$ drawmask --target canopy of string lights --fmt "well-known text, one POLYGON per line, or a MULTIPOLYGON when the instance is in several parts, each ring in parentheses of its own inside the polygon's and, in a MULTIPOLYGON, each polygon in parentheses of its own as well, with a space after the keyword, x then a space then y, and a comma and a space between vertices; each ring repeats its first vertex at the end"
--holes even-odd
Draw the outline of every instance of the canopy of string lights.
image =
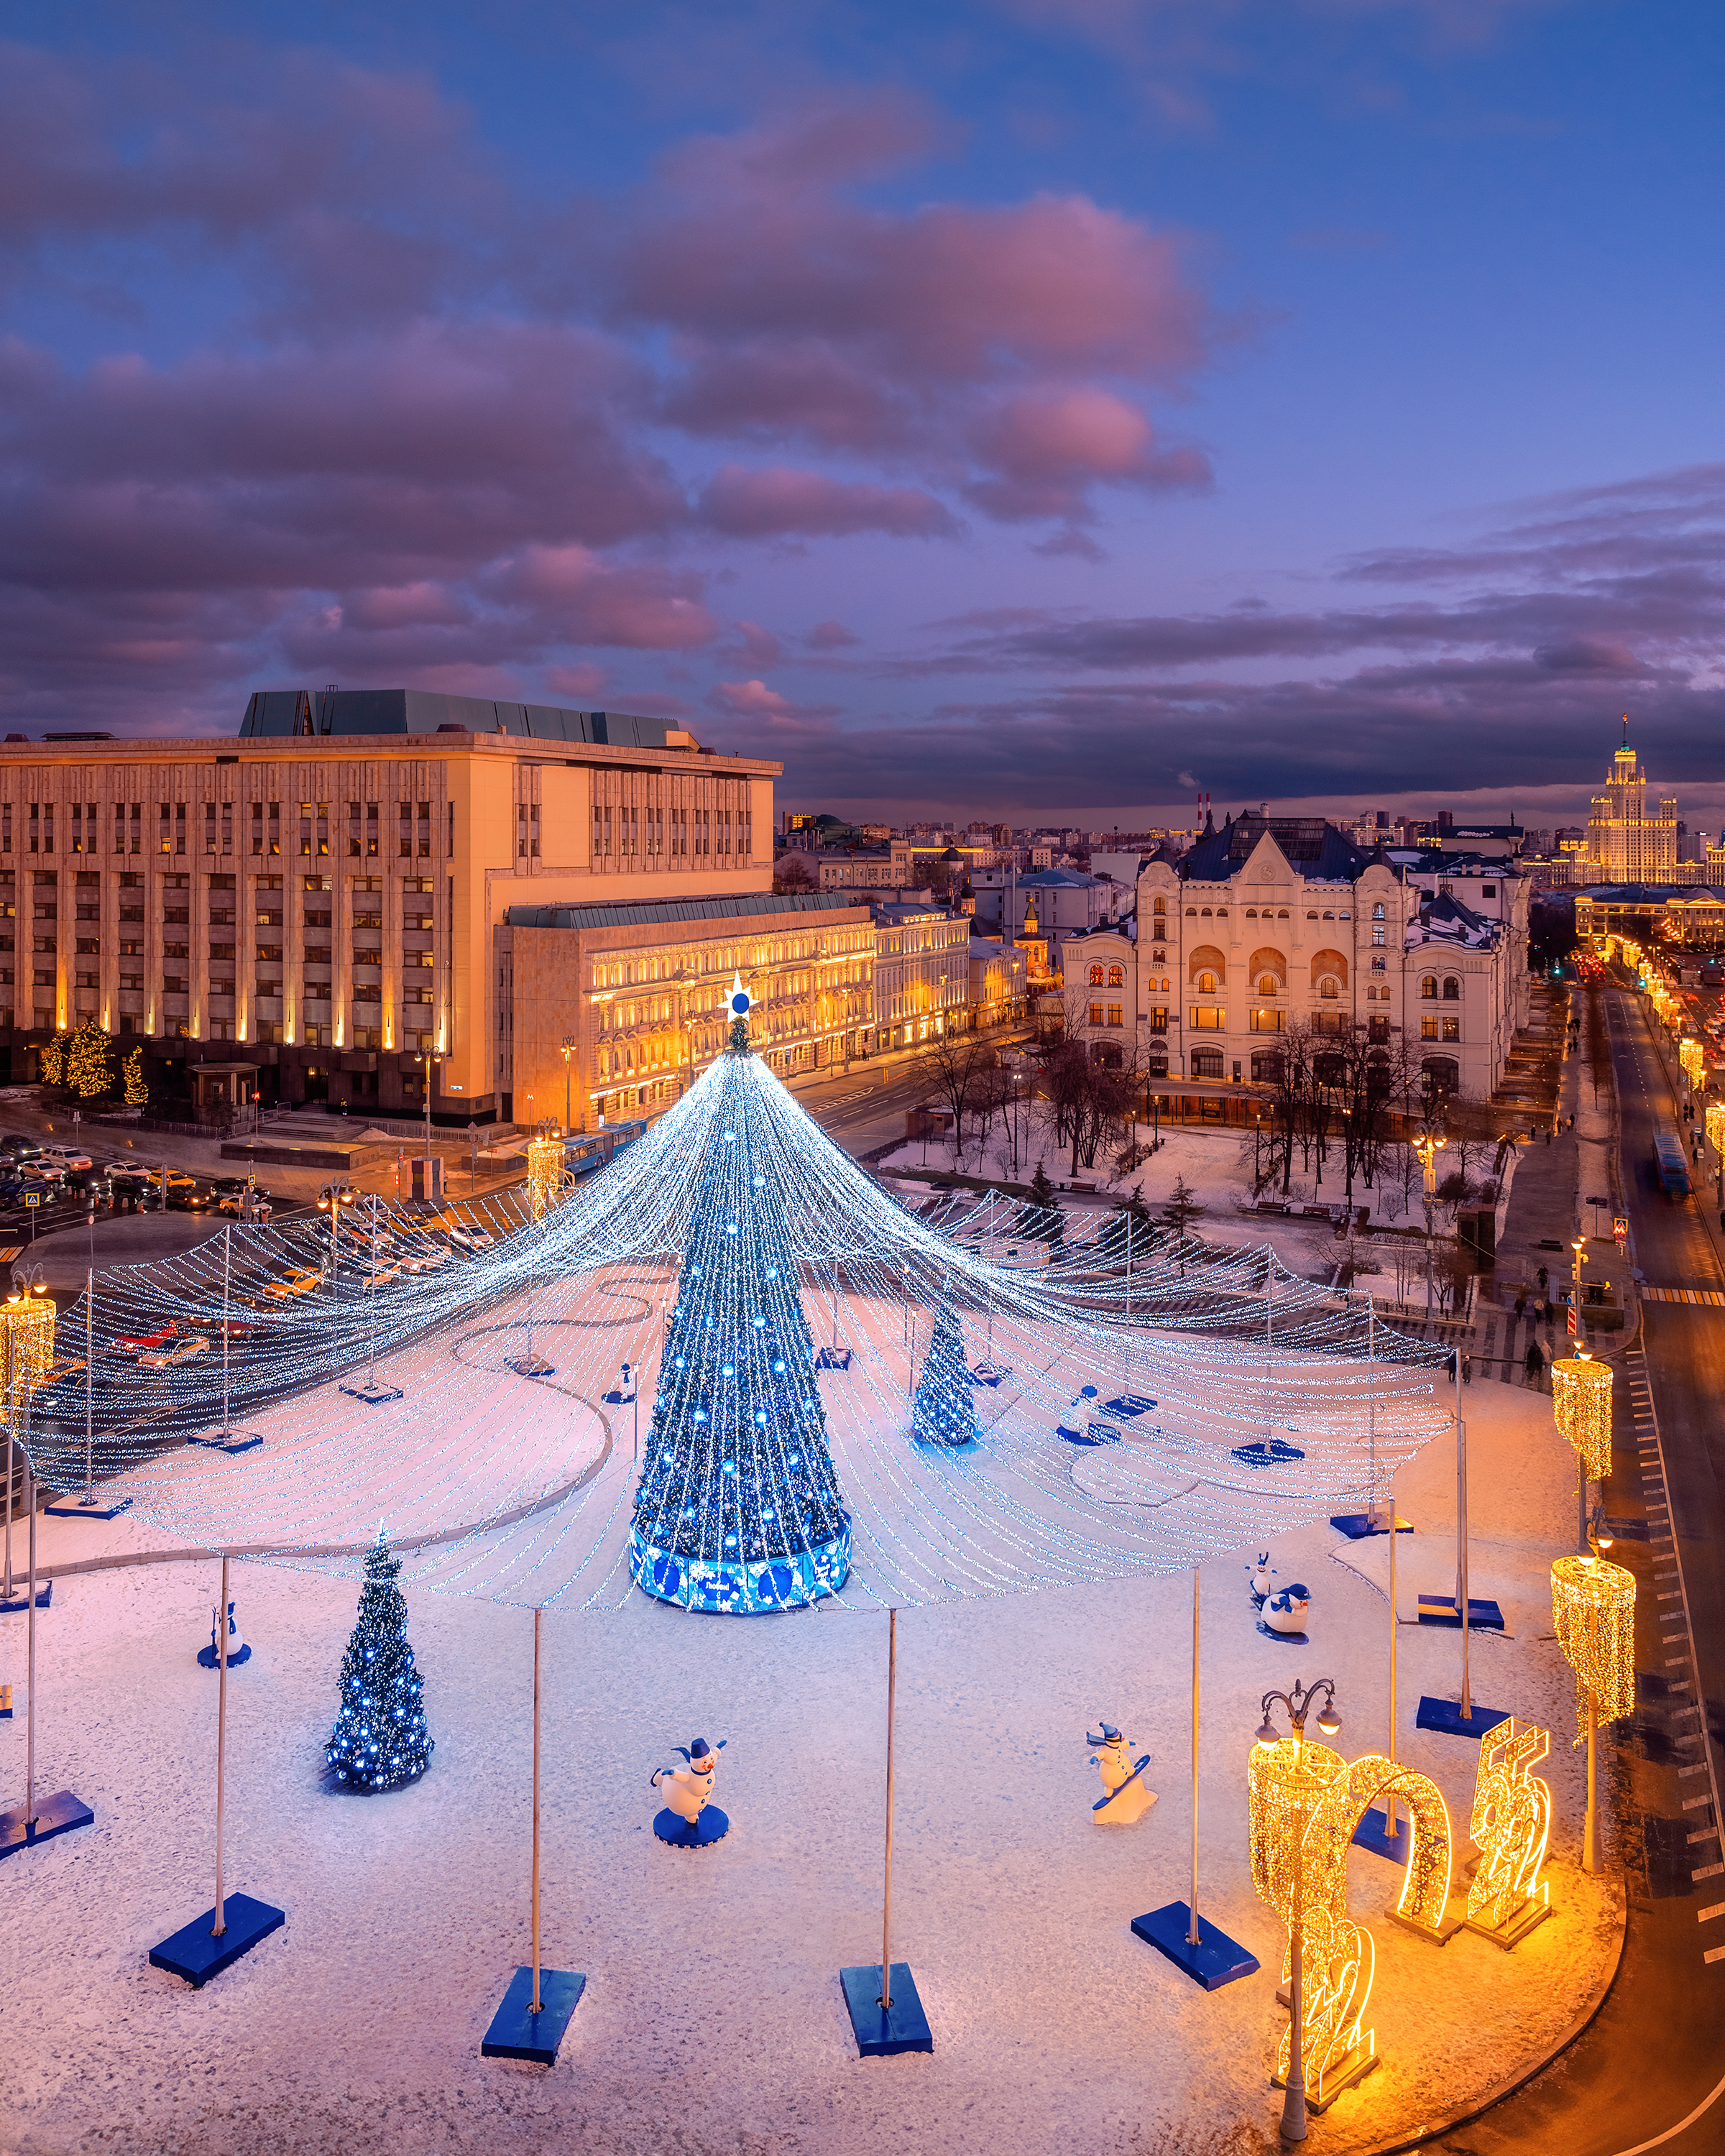
POLYGON ((907 1202, 846 1156, 742 1044, 607 1168, 547 1203, 542 1189, 453 1219, 375 1200, 303 1224, 233 1227, 177 1259, 99 1276, 93 1305, 62 1314, 61 1345, 93 1350, 8 1402, 39 1477, 62 1488, 93 1478, 133 1499, 133 1517, 194 1546, 356 1569, 382 1518, 418 1584, 522 1604, 607 1609, 639 1590, 690 1609, 877 1608, 1169 1572, 1379 1496, 1396 1468, 1449 1424, 1436 1347, 1385 1328, 1367 1301, 1290 1273, 1268 1248, 1213 1249, 1122 1209, 1078 1217, 970 1191, 907 1202))

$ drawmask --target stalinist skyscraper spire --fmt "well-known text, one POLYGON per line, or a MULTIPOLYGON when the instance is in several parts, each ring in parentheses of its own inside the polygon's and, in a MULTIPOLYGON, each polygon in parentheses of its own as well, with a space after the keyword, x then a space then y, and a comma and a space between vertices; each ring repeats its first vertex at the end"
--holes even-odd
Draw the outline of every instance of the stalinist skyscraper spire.
POLYGON ((1588 872, 1590 881, 1669 883, 1677 878, 1676 797, 1659 797, 1656 814, 1648 814, 1648 778, 1628 742, 1629 717, 1623 715, 1624 744, 1615 752, 1601 794, 1593 798, 1588 830, 1588 872))

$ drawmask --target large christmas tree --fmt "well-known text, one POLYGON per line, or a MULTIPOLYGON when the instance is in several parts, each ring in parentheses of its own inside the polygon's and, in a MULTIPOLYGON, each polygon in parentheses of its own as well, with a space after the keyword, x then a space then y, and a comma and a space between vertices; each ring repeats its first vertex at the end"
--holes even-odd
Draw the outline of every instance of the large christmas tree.
POLYGON ((964 1358, 960 1327, 951 1305, 943 1301, 938 1308, 927 1354, 916 1389, 911 1410, 911 1434, 916 1443, 951 1448, 972 1443, 980 1436, 973 1382, 964 1358))
POLYGON ((814 1368, 814 1353, 774 1178, 779 1158, 761 1112, 762 1089, 775 1082, 750 1056, 744 1025, 749 1000, 739 984, 733 993, 733 1044, 712 1075, 721 1093, 701 1168, 634 1508, 629 1564, 637 1584, 659 1599, 696 1609, 746 1614, 804 1604, 839 1590, 850 1570, 850 1521, 838 1491, 814 1368))
POLYGON ((423 1682, 408 1643, 407 1605, 395 1582, 402 1565, 388 1548, 380 1527, 377 1541, 368 1553, 356 1625, 340 1671, 341 1706, 326 1757, 338 1781, 371 1794, 400 1788, 424 1772, 434 1748, 423 1708, 423 1682))

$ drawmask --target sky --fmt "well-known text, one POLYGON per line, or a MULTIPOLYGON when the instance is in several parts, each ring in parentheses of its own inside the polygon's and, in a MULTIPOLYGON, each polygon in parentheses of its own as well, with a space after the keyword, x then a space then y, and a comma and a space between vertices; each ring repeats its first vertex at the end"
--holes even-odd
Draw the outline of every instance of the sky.
POLYGON ((0 706, 5 731, 232 735, 255 687, 404 685, 677 716, 708 746, 783 760, 780 805, 892 819, 954 814, 1131 829, 1246 805, 1579 819, 1630 716, 1632 739, 1692 824, 1725 815, 1722 12, 1686 0, 742 0, 724 7, 569 3, 15 5, 0 52, 0 706))

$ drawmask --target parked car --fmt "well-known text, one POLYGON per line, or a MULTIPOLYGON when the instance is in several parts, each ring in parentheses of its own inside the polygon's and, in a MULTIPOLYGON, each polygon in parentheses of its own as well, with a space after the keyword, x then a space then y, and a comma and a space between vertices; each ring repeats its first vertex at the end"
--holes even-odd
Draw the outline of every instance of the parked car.
POLYGON ((209 1191, 198 1186, 193 1178, 188 1177, 181 1181, 170 1178, 168 1204, 172 1209, 198 1210, 209 1209, 212 1201, 209 1191))
POLYGON ((470 1252, 490 1249, 495 1246, 495 1239, 489 1231, 465 1223, 457 1222, 448 1227, 447 1233, 450 1241, 458 1246, 470 1252))
POLYGON ((323 1285, 323 1274, 318 1270, 300 1270, 280 1280, 266 1282, 263 1293, 279 1301, 317 1291, 323 1285))
POLYGON ((174 1346, 167 1347, 142 1354, 137 1358, 141 1368, 163 1369, 190 1361, 208 1351, 211 1343, 207 1337, 194 1336, 182 1340, 174 1346))
POLYGON ((4 1153, 17 1160, 28 1159, 41 1153, 44 1149, 39 1142, 20 1134, 12 1133, 0 1138, 0 1153, 4 1153))
POLYGON ((112 1351, 117 1353, 140 1353, 158 1348, 176 1337, 178 1332, 177 1322, 170 1321, 158 1330, 145 1334, 117 1337, 111 1343, 112 1351))
MULTIPOLYGON (((213 1192, 218 1194, 216 1198, 216 1210, 239 1216, 246 1204, 246 1183, 241 1179, 237 1190, 223 1187, 233 1179, 224 1178, 222 1182, 212 1186, 213 1192)), ((250 1201, 254 1209, 272 1204, 272 1194, 269 1190, 259 1186, 251 1188, 250 1201)))

